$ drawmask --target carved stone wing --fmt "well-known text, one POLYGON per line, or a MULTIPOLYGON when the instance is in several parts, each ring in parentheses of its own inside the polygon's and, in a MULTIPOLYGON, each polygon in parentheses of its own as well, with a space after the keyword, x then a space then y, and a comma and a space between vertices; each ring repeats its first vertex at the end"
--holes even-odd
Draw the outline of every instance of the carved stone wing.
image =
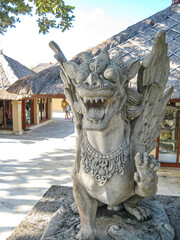
POLYGON ((77 65, 74 63, 69 64, 66 59, 63 53, 58 45, 53 41, 52 41, 48 44, 55 53, 54 57, 59 63, 61 67, 60 75, 62 80, 64 84, 64 92, 68 101, 69 105, 70 104, 73 114, 74 121, 76 125, 76 129, 80 129, 81 127, 81 117, 74 107, 76 100, 75 88, 72 82, 73 77, 75 77, 75 68, 77 68, 77 65))
POLYGON ((165 90, 168 78, 169 72, 169 59, 167 55, 167 45, 165 42, 165 32, 161 29, 156 35, 154 41, 153 47, 150 54, 146 55, 142 63, 138 74, 137 87, 138 92, 143 95, 142 106, 142 112, 140 116, 132 121, 131 124, 132 131, 131 132, 131 151, 133 157, 138 152, 144 153, 145 152, 150 153, 157 145, 156 139, 159 137, 161 128, 161 123, 165 115, 166 110, 166 106, 170 98, 173 91, 173 87, 165 90))

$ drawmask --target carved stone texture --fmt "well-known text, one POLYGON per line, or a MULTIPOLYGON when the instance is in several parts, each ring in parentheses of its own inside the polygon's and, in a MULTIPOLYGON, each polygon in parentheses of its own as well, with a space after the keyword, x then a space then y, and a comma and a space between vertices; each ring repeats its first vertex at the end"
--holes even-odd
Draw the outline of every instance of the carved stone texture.
POLYGON ((126 145, 125 141, 122 142, 119 147, 112 152, 105 154, 104 155, 97 151, 91 146, 86 137, 84 137, 84 141, 83 145, 81 149, 81 154, 82 162, 84 169, 85 173, 89 172, 90 170, 91 174, 95 177, 99 186, 103 186, 106 182, 109 178, 110 179, 115 172, 121 175, 124 175, 124 171, 125 165, 129 156, 129 150, 127 146, 126 145))
POLYGON ((153 196, 157 191, 157 171, 159 167, 159 163, 152 157, 148 155, 156 146, 156 140, 160 133, 161 122, 165 114, 167 104, 173 91, 173 87, 165 90, 169 72, 169 59, 167 55, 167 45, 165 42, 165 32, 160 30, 155 37, 153 47, 151 52, 145 56, 142 62, 137 59, 129 62, 125 62, 120 52, 111 58, 104 48, 95 60, 90 55, 85 55, 80 66, 73 62, 67 62, 59 47, 55 44, 51 43, 51 47, 56 53, 55 57, 60 63, 62 70, 60 74, 65 86, 65 93, 72 110, 77 131, 78 136, 76 162, 76 168, 73 174, 73 191, 80 216, 80 231, 78 232, 77 239, 82 240, 95 239, 96 235, 95 217, 99 203, 109 205, 109 209, 115 209, 120 203, 124 209, 138 220, 141 221, 149 219, 152 213, 147 207, 137 205, 143 198, 153 196), (136 76, 137 74, 137 90, 128 87, 129 81, 136 76))
MULTIPOLYGON (((98 209, 96 220, 96 240, 135 240, 173 240, 174 238, 174 231, 172 227, 169 223, 168 218, 164 210, 163 205, 156 201, 148 200, 143 200, 141 203, 142 206, 149 208, 152 213, 152 219, 142 224, 142 223, 134 219, 124 211, 118 212, 106 210, 108 209, 105 206, 98 209)), ((79 215, 73 213, 72 206, 72 202, 69 198, 64 200, 61 206, 58 211, 54 214, 41 239, 42 240, 62 240, 66 239, 71 240, 75 240, 78 230, 80 221, 79 219, 79 215)))
MULTIPOLYGON (((74 240, 79 228, 79 215, 77 214, 76 207, 74 203, 74 199, 72 195, 72 188, 63 186, 58 186, 52 185, 40 200, 36 204, 29 213, 7 239, 8 240, 40 240, 42 236, 45 229, 46 229, 46 236, 44 232, 44 237, 51 239, 61 233, 69 233, 61 240, 67 239, 69 240, 68 235, 70 233, 69 229, 71 228, 73 235, 74 240), (51 218, 58 210, 63 208, 67 214, 64 214, 65 219, 57 218, 58 223, 51 224, 52 222, 51 218), (49 224, 53 225, 51 232, 47 231, 50 225, 49 224)), ((149 228, 148 232, 152 232, 153 230, 157 230, 158 225, 161 222, 165 224, 168 216, 170 223, 173 227, 175 231, 175 235, 174 240, 179 240, 180 232, 179 224, 180 220, 180 215, 179 211, 180 207, 180 197, 176 196, 163 195, 161 196, 157 195, 149 199, 149 200, 157 202, 158 201, 164 208, 167 214, 167 216, 163 216, 164 212, 163 209, 158 212, 158 223, 156 221, 154 215, 156 207, 152 209, 153 213, 153 219, 147 221, 149 228), (160 215, 162 216, 163 220, 159 219, 160 215)), ((137 229, 142 228, 146 233, 144 226, 147 222, 143 223, 136 220, 129 214, 119 206, 115 208, 116 212, 107 210, 107 206, 103 206, 98 208, 96 223, 98 232, 102 229, 106 229, 107 226, 112 226, 112 224, 116 224, 122 226, 122 227, 126 225, 121 225, 122 221, 117 224, 116 218, 123 219, 124 222, 128 224, 129 223, 135 224, 137 229), (104 217, 108 218, 103 228, 101 227, 100 220, 105 218, 104 217), (114 219, 112 222, 110 218, 114 219)), ((103 230, 103 235, 107 232, 103 230)), ((114 228, 119 229, 119 226, 114 228)), ((113 209, 108 207, 108 209, 113 209)), ((142 201, 140 204, 144 202, 142 201)))

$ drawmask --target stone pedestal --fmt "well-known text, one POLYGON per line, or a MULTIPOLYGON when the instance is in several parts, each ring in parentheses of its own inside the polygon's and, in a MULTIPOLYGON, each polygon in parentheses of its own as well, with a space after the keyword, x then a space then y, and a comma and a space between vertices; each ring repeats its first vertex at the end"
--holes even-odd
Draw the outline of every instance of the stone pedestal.
MULTIPOLYGON (((180 197, 164 196, 156 196, 153 198, 144 200, 139 204, 141 204, 151 209, 152 215, 152 219, 144 222, 139 222, 130 215, 124 210, 118 212, 107 210, 106 206, 98 208, 98 211, 96 221, 97 233, 96 240, 109 240, 113 239, 118 240, 170 240, 172 239, 179 240, 180 232, 179 223, 180 225, 180 218, 179 209, 180 197)), ((71 187, 52 186, 33 208, 30 213, 26 217, 7 240, 62 240, 66 239, 70 240, 74 240, 79 228, 79 215, 74 212, 74 200, 71 187)))

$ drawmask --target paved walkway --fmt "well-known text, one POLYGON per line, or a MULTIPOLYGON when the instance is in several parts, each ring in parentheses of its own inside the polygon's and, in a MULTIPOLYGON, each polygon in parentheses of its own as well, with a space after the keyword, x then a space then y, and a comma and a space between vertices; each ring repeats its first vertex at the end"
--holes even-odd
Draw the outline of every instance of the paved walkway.
MULTIPOLYGON (((76 140, 73 123, 69 120, 64 120, 64 114, 60 113, 54 113, 54 121, 48 125, 37 128, 30 132, 21 136, 7 135, 0 135, 0 240, 4 240, 20 222, 25 217, 29 211, 49 188, 53 184, 57 185, 72 186, 72 182, 70 177, 71 169, 74 164, 75 154, 76 140)), ((161 169, 160 174, 159 189, 158 194, 167 194, 180 196, 180 169, 174 169, 169 176, 169 171, 161 169)))
POLYGON ((53 122, 45 126, 34 129, 34 131, 19 136, 9 135, 0 135, 0 240, 5 240, 7 236, 11 233, 12 229, 17 226, 26 215, 32 207, 38 201, 51 185, 55 184, 59 185, 72 186, 72 182, 70 176, 75 157, 75 153, 76 139, 74 131, 74 126, 71 120, 64 120, 64 115, 55 113, 53 122))

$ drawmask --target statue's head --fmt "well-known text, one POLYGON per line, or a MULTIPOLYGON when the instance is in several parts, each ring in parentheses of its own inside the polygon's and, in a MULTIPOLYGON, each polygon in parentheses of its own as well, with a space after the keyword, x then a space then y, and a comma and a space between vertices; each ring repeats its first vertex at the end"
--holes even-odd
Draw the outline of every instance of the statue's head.
POLYGON ((120 54, 115 55, 111 60, 107 51, 102 50, 99 56, 94 59, 88 55, 84 55, 82 62, 79 66, 74 62, 64 62, 63 65, 68 76, 74 84, 77 98, 74 104, 74 108, 82 115, 82 121, 84 129, 90 130, 101 131, 109 126, 110 121, 115 114, 119 113, 126 101, 127 96, 126 91, 128 84, 129 80, 133 78, 137 74, 140 65, 139 60, 135 60, 130 62, 124 62, 120 54))

